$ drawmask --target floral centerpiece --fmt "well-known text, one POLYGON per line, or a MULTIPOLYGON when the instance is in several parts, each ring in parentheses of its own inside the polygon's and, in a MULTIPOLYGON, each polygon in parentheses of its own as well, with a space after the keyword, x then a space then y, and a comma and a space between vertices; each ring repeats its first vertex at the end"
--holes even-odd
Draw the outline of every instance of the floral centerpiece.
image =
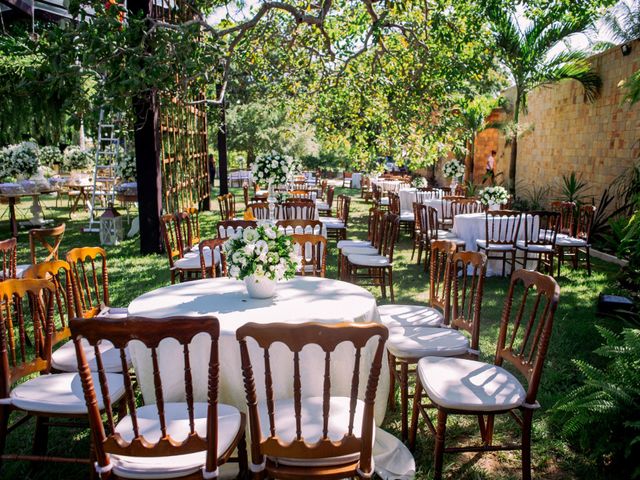
POLYGON ((26 141, 19 144, 10 145, 0 150, 0 177, 8 179, 12 179, 21 176, 28 178, 37 173, 39 164, 38 159, 38 147, 36 143, 32 141, 26 141))
POLYGON ((247 228, 230 238, 224 245, 223 249, 226 256, 229 277, 245 281, 249 295, 254 298, 268 298, 274 295, 277 281, 293 278, 300 265, 300 257, 295 253, 291 239, 273 225, 261 225, 256 228, 247 228))
POLYGON ((444 176, 451 179, 455 182, 459 179, 464 176, 465 172, 465 168, 464 164, 457 160, 454 159, 447 162, 443 165, 443 172, 444 176))
POLYGON ((45 166, 50 168, 57 164, 61 164, 63 160, 63 156, 59 148, 55 146, 45 146, 40 148, 38 154, 38 160, 41 165, 45 166))
POLYGON ((500 205, 506 203, 508 199, 508 194, 507 190, 503 187, 499 186, 492 186, 485 188, 480 192, 479 199, 481 204, 487 208, 491 205, 500 205))
POLYGON ((65 149, 62 162, 63 166, 66 171, 77 170, 81 170, 87 168, 90 164, 93 158, 90 152, 83 150, 77 146, 70 146, 65 149))
POLYGON ((257 157, 252 166, 252 172, 255 181, 266 183, 270 185, 280 185, 284 184, 291 179, 296 172, 300 169, 299 163, 289 156, 283 155, 273 152, 257 157))
POLYGON ((411 180, 411 183, 412 187, 417 188, 422 188, 427 186, 427 182, 425 178, 421 176, 417 176, 411 180))

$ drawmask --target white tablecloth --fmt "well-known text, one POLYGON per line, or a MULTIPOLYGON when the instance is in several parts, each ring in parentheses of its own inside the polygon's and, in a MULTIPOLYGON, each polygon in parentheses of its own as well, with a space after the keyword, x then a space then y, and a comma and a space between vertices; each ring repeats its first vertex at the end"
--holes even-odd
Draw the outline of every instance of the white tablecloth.
POLYGON ((353 173, 352 176, 351 184, 351 188, 358 189, 362 188, 361 187, 362 175, 361 173, 353 173))
POLYGON ((404 183, 400 181, 396 180, 391 180, 371 179, 371 183, 376 185, 384 192, 392 191, 393 192, 398 192, 404 183))
MULTIPOLYGON (((278 283, 276 296, 272 299, 260 300, 249 298, 243 282, 227 278, 199 280, 164 287, 140 296, 129 305, 129 314, 153 317, 182 315, 191 316, 214 315, 220 320, 220 402, 231 404, 244 411, 246 402, 238 344, 235 335, 238 327, 248 322, 268 323, 273 322, 300 323, 310 321, 330 323, 380 321, 375 300, 368 291, 358 286, 341 281, 311 277, 297 277, 291 281, 278 283)), ((160 344, 158 351, 165 401, 179 401, 184 399, 184 369, 182 352, 177 342, 169 339, 160 344)), ((283 345, 276 345, 270 351, 276 398, 291 398, 293 390, 293 356, 283 345)), ((318 347, 306 347, 301 356, 301 372, 303 395, 322 395, 324 356, 318 347)), ((192 372, 194 379, 194 395, 197 401, 206 401, 208 357, 211 345, 207 336, 201 335, 194 339, 190 348, 192 372)), ((332 394, 349 396, 353 361, 353 348, 345 343, 332 354, 332 394)), ((150 404, 155 398, 150 353, 143 345, 130 344, 130 353, 145 402, 150 404)), ((389 386, 388 362, 383 361, 383 370, 380 376, 375 413, 377 425, 383 422, 389 386)), ((259 398, 265 398, 262 351, 249 341, 250 351, 254 357, 254 371, 259 398)), ((364 398, 369 365, 373 355, 376 342, 372 341, 363 352, 359 397, 364 398)))
POLYGON ((398 191, 400 203, 401 213, 413 213, 413 203, 416 202, 416 198, 417 188, 405 188, 398 191))
MULTIPOLYGON (((478 249, 476 241, 479 239, 486 240, 486 213, 473 213, 471 214, 462 214, 454 216, 453 232, 457 237, 463 239, 466 243, 466 249, 472 251, 477 251, 478 249)), ((502 262, 499 260, 490 260, 487 265, 487 276, 501 275, 502 271, 502 262)), ((523 226, 522 224, 517 236, 517 240, 523 240, 525 235, 523 226)), ((510 230, 514 222, 517 222, 517 218, 511 217, 508 220, 510 230)), ((535 268, 537 262, 528 262, 526 267, 531 269, 535 268)), ((508 222, 504 218, 500 221, 508 222)), ((506 270, 509 273, 509 264, 506 270)))

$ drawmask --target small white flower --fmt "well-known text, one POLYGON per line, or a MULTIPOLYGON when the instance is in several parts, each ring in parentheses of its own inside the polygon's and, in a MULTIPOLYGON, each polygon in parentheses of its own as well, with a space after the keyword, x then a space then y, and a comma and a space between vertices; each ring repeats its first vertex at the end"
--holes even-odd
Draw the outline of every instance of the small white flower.
POLYGON ((249 227, 243 230, 243 238, 245 242, 252 243, 256 242, 259 238, 259 234, 258 233, 254 228, 249 227))
POLYGON ((277 236, 277 228, 265 228, 265 235, 270 239, 275 239, 277 236))
POLYGON ((240 274, 240 268, 234 265, 229 269, 229 275, 233 278, 238 278, 240 274))

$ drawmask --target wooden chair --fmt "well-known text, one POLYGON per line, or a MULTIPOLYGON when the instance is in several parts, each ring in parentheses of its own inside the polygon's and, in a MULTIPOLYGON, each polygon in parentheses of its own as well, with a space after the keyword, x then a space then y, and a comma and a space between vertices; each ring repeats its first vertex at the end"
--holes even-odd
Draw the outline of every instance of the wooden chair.
POLYGON ((408 437, 409 379, 409 367, 417 364, 420 359, 427 356, 462 357, 478 358, 479 350, 480 314, 487 260, 484 254, 477 252, 460 252, 448 256, 450 263, 446 267, 452 271, 444 274, 444 324, 439 326, 409 325, 389 327, 390 335, 387 344, 389 359, 395 379, 400 384, 401 398, 401 424, 402 440, 406 441, 408 437), (473 272, 469 276, 469 268, 473 272))
POLYGON ((304 276, 309 274, 318 277, 325 277, 326 271, 326 262, 327 240, 324 236, 311 234, 299 234, 293 233, 292 239, 298 253, 301 257, 301 267, 297 274, 304 276))
MULTIPOLYGON (((0 460, 15 460, 89 463, 89 458, 72 458, 47 455, 48 449, 48 432, 50 426, 70 426, 69 419, 73 420, 76 427, 78 420, 87 420, 86 402, 79 385, 78 372, 51 374, 51 360, 53 326, 52 319, 56 295, 56 287, 50 280, 36 279, 10 279, 0 282, 0 302, 4 305, 0 310, 0 460), (5 453, 8 435, 32 417, 36 419, 32 455, 5 453), (13 412, 19 418, 13 417, 13 423, 8 425, 13 412)), ((122 374, 104 373, 102 381, 109 386, 113 403, 118 402, 124 393, 122 374)), ((95 400, 95 407, 98 412, 103 408, 104 403, 100 395, 95 400)), ((93 375, 86 371, 88 378, 93 375)))
POLYGON ((63 224, 56 227, 48 228, 33 229, 29 231, 29 239, 31 263, 35 264, 39 262, 45 262, 58 259, 59 247, 65 232, 66 225, 63 224), (37 249, 39 246, 44 248, 46 256, 38 258, 37 249))
POLYGON ((216 230, 218 237, 222 239, 226 239, 234 235, 238 232, 250 227, 253 228, 257 228, 257 222, 249 220, 229 220, 225 221, 222 221, 218 223, 216 230))
POLYGON ((343 172, 343 180, 342 187, 345 188, 352 188, 352 179, 353 173, 351 172, 345 172, 347 171, 343 172))
POLYGON ((276 222, 276 226, 284 231, 287 235, 298 234, 306 234, 321 235, 323 225, 321 221, 315 220, 294 219, 292 220, 279 220, 276 222))
POLYGON ((126 315, 128 311, 124 308, 115 308, 110 306, 109 295, 109 286, 106 251, 100 247, 84 247, 71 249, 66 255, 66 260, 69 265, 71 273, 72 292, 74 300, 74 309, 76 316, 86 318, 107 315, 126 315))
MULTIPOLYGON (((518 270, 512 276, 502 315, 495 359, 493 364, 466 359, 428 356, 420 360, 417 367, 418 378, 413 405, 413 421, 417 422, 423 390, 438 411, 435 426, 428 416, 424 416, 426 424, 435 438, 434 461, 434 479, 442 479, 443 453, 522 450, 522 479, 531 480, 531 431, 533 412, 541 406, 537 401, 537 393, 550 340, 554 317, 561 291, 553 278, 534 271, 518 270), (482 446, 445 447, 446 424, 449 414, 457 414, 479 416, 482 446), (493 445, 494 415, 506 413, 514 417, 522 430, 521 444, 493 445), (505 364, 510 365, 526 380, 526 389, 514 375, 504 368, 505 364), (515 288, 524 293, 520 299, 514 297, 515 288)), ((417 424, 411 428, 417 430, 417 424)))
POLYGON ((267 325, 248 323, 238 328, 236 336, 239 341, 246 393, 251 437, 251 450, 253 478, 313 479, 318 478, 335 479, 349 477, 370 478, 373 473, 372 454, 375 398, 387 334, 386 327, 374 323, 306 324, 271 323, 267 325), (269 348, 276 343, 282 343, 292 352, 294 366, 293 399, 275 399, 269 353, 269 348), (355 351, 355 363, 349 396, 331 396, 331 353, 343 342, 351 342, 355 351), (324 374, 317 377, 317 381, 322 383, 322 397, 311 397, 303 393, 300 369, 300 353, 306 345, 319 346, 324 353, 324 374), (372 359, 363 400, 358 399, 358 386, 365 383, 359 368, 362 351, 370 340, 375 341, 375 350, 368 358, 372 359), (248 339, 254 339, 264 361, 265 381, 256 382, 252 360, 247 343, 248 339), (265 385, 265 402, 258 402, 256 383, 265 385))
POLYGON ((295 199, 305 199, 312 200, 312 193, 310 190, 306 189, 298 189, 294 190, 291 190, 287 192, 290 198, 295 199))
POLYGON ((230 194, 222 195, 217 197, 218 202, 221 216, 222 220, 232 220, 236 215, 235 197, 232 193, 228 193, 230 194))
POLYGON ((317 195, 316 199, 321 201, 324 200, 326 192, 327 192, 328 185, 328 181, 325 179, 320 182, 320 187, 317 191, 317 195))
POLYGON ((386 196, 376 183, 372 183, 372 194, 375 207, 382 210, 388 210, 390 201, 388 196, 386 196))
POLYGON ((255 203, 250 203, 248 208, 251 208, 254 217, 259 220, 269 220, 270 218, 269 203, 265 202, 253 202, 255 203))
POLYGON ((385 213, 373 207, 371 210, 369 218, 367 241, 349 241, 343 240, 338 242, 338 269, 340 278, 349 281, 348 258, 349 255, 380 255, 382 247, 383 237, 382 225, 385 213))
POLYGON ((189 222, 188 224, 191 237, 191 242, 192 246, 196 247, 200 241, 201 235, 200 231, 199 214, 199 209, 196 207, 190 207, 186 209, 186 213, 188 214, 189 222))
POLYGON ((456 196, 446 195, 442 197, 442 214, 438 228, 444 230, 451 230, 453 226, 453 220, 455 215, 454 210, 454 202, 460 200, 464 199, 464 197, 456 196))
POLYGON ((189 215, 187 212, 179 212, 175 214, 176 224, 178 236, 178 241, 183 256, 193 251, 197 251, 197 243, 194 250, 194 244, 192 240, 191 223, 189 215))
POLYGON ((361 198, 365 200, 365 202, 368 202, 373 199, 373 193, 371 187, 371 182, 369 177, 363 175, 361 182, 361 192, 360 194, 361 198))
POLYGON ((319 217, 327 229, 327 235, 331 238, 335 238, 336 241, 345 240, 347 232, 350 207, 351 198, 345 195, 339 195, 337 205, 337 218, 329 217, 319 217))
POLYGON ((318 211, 319 215, 332 216, 332 208, 334 196, 334 186, 328 186, 326 193, 326 202, 320 201, 316 201, 316 207, 318 211))
POLYGON ((316 218, 316 206, 311 202, 288 201, 280 205, 280 213, 277 217, 289 220, 312 220, 316 218))
POLYGON ((202 240, 198 245, 202 279, 203 278, 215 278, 218 276, 226 277, 227 275, 226 259, 222 247, 226 241, 226 239, 220 238, 202 240), (212 264, 208 259, 213 257, 218 259, 212 264))
POLYGON ((391 303, 395 300, 393 285, 393 261, 394 251, 399 229, 399 217, 391 214, 385 214, 381 227, 381 237, 379 254, 375 255, 370 255, 352 254, 347 256, 346 268, 348 272, 349 279, 353 282, 363 279, 370 279, 373 285, 380 286, 383 299, 386 298, 386 287, 388 286, 390 290, 391 303), (365 273, 358 273, 364 269, 365 273))
POLYGON ((219 360, 218 356, 219 324, 216 317, 175 317, 151 319, 141 317, 71 320, 71 331, 77 347, 80 376, 87 405, 96 459, 95 471, 102 477, 111 475, 120 478, 166 478, 168 472, 175 478, 216 478, 219 467, 229 461, 234 450, 238 448, 241 473, 246 474, 245 416, 234 407, 218 403, 219 360), (95 347, 104 339, 111 341, 123 358, 124 394, 129 414, 116 420, 111 390, 102 379, 104 373, 101 368, 97 379, 92 380, 81 343, 85 341, 95 347), (141 342, 150 352, 155 388, 155 403, 142 405, 136 400, 140 395, 138 386, 124 366, 124 352, 131 341, 141 342), (184 357, 175 359, 175 367, 184 369, 185 402, 165 402, 159 358, 163 357, 158 348, 161 341, 170 338, 182 346, 184 357), (207 333, 211 340, 208 368, 207 401, 194 400, 194 382, 191 371, 190 344, 194 336, 207 333), (105 413, 104 420, 96 405, 98 398, 104 398, 105 413))
POLYGON ((511 269, 510 274, 515 269, 516 255, 516 242, 518 237, 521 220, 521 212, 506 210, 498 210, 496 211, 487 211, 485 221, 485 238, 476 240, 478 250, 486 253, 488 260, 498 260, 502 261, 502 276, 505 276, 507 263, 511 263, 511 269))
POLYGON ((416 248, 418 250, 417 263, 419 265, 421 264, 422 252, 429 249, 429 242, 427 228, 427 224, 428 220, 427 215, 427 206, 418 202, 413 202, 414 220, 415 218, 412 246, 412 250, 411 261, 415 257, 416 248))
MULTIPOLYGON (((455 236, 453 232, 446 230, 442 230, 438 228, 439 225, 438 212, 436 208, 427 206, 427 215, 426 228, 422 228, 426 235, 426 242, 429 246, 434 241, 447 240, 455 243, 459 251, 466 249, 466 242, 463 240, 455 236)), ((424 251, 426 252, 424 264, 424 270, 426 273, 429 263, 429 256, 432 249, 428 248, 424 251)))
POLYGON ((556 243, 556 247, 558 254, 558 277, 560 274, 561 265, 567 256, 571 256, 573 263, 573 269, 577 268, 580 253, 584 252, 588 275, 591 276, 591 262, 590 258, 591 238, 591 234, 594 216, 596 211, 596 207, 592 205, 582 205, 579 210, 575 236, 558 236, 556 243), (566 254, 569 250, 569 255, 566 254))
POLYGON ((540 270, 541 265, 547 266, 547 271, 551 276, 554 271, 554 258, 556 250, 555 248, 557 233, 560 223, 560 215, 558 212, 544 211, 531 211, 523 214, 524 219, 523 223, 525 236, 524 240, 516 240, 516 249, 523 254, 521 261, 522 267, 526 269, 528 261, 533 257, 536 261, 536 270, 540 270))
POLYGON ((17 277, 17 240, 14 236, 8 239, 0 241, 0 253, 2 256, 2 271, 0 281, 17 277))
POLYGON ((242 187, 243 189, 243 197, 245 208, 246 209, 250 203, 249 186, 247 182, 244 182, 242 187))
POLYGON ((551 211, 558 212, 560 216, 559 219, 559 226, 557 230, 558 236, 572 236, 574 232, 574 213, 576 209, 576 202, 555 201, 550 203, 550 207, 551 211))
POLYGON ((164 246, 165 251, 168 255, 170 276, 172 284, 175 284, 176 276, 177 274, 182 281, 181 271, 176 267, 175 262, 183 257, 183 250, 180 241, 179 231, 176 217, 172 214, 166 214, 161 216, 160 223, 164 246))

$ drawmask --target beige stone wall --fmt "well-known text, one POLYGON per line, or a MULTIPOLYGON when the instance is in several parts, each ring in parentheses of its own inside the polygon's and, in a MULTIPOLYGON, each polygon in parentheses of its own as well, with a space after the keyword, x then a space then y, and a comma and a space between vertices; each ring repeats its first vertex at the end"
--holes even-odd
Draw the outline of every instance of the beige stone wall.
MULTIPOLYGON (((640 155, 640 103, 632 107, 621 102, 625 91, 618 86, 640 67, 640 40, 632 43, 632 53, 625 57, 618 46, 591 58, 592 63, 602 78, 603 83, 600 97, 594 102, 589 102, 584 99, 583 89, 578 82, 567 80, 551 86, 539 87, 528 95, 528 112, 520 117, 520 124, 529 126, 531 130, 520 138, 518 146, 517 181, 518 187, 550 185, 556 195, 562 175, 575 171, 592 185, 590 193, 597 202, 603 190, 628 169, 640 155)), ((480 134, 476 148, 475 163, 476 181, 484 173, 486 158, 491 149, 497 150, 497 171, 504 171, 504 177, 508 178, 510 147, 505 145, 504 138, 496 129, 490 129, 480 134)), ((503 115, 500 110, 492 115, 503 115)))

